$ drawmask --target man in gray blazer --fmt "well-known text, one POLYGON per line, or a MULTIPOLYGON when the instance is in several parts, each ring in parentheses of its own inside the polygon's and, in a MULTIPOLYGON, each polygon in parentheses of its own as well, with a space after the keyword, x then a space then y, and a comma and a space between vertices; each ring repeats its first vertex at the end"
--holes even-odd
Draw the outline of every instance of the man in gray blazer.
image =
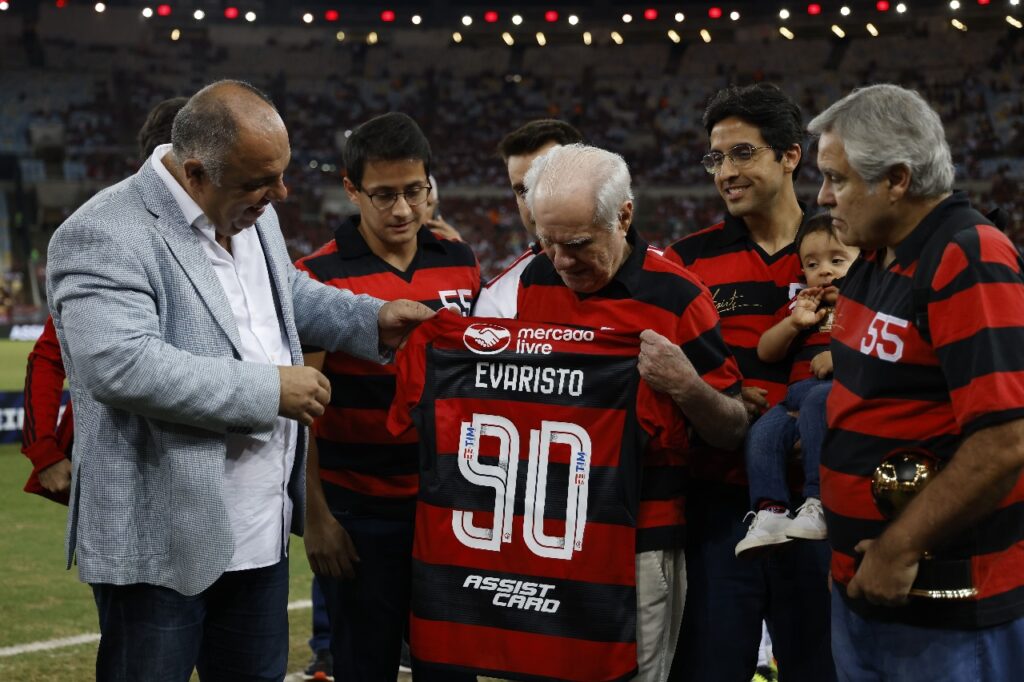
POLYGON ((330 400, 331 385, 318 370, 301 366, 301 341, 378 360, 432 310, 411 301, 386 302, 315 283, 291 266, 272 203, 288 196, 282 177, 291 157, 286 129, 271 101, 251 85, 223 80, 196 93, 173 121, 172 144, 158 147, 136 175, 96 195, 61 225, 50 242, 47 289, 77 412, 72 485, 66 544, 68 566, 77 555, 80 579, 93 585, 102 635, 97 660, 98 680, 186 681, 195 666, 203 680, 281 680, 287 665, 288 531, 302 534, 306 428, 330 400))

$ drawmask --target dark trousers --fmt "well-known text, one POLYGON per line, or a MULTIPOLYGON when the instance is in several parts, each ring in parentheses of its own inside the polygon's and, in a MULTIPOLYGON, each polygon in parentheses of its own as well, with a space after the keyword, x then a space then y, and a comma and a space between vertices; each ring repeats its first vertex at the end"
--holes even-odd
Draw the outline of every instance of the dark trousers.
POLYGON ((765 500, 784 503, 788 509, 793 509, 787 482, 788 459, 797 440, 801 439, 804 476, 804 497, 820 498, 820 472, 821 450, 827 428, 825 407, 832 381, 809 378, 790 385, 784 401, 765 412, 751 427, 745 445, 745 459, 750 488, 750 508, 756 511, 760 502, 765 500), (799 412, 797 417, 790 416, 789 412, 799 412))
MULTIPOLYGON (((412 564, 413 522, 341 515, 338 519, 349 534, 361 560, 356 564, 354 580, 343 580, 318 576, 330 618, 331 642, 335 678, 347 682, 394 682, 397 677, 402 640, 408 628, 412 564)), ((422 668, 414 661, 413 674, 417 682, 429 682, 433 679, 458 682, 464 678, 451 673, 439 674, 422 668)), ((466 676, 465 680, 475 680, 475 676, 466 676)))
POLYGON ((312 635, 309 641, 310 648, 313 653, 330 648, 330 625, 325 598, 318 582, 318 578, 314 577, 311 588, 312 614, 312 635))
POLYGON ((755 670, 763 620, 767 622, 782 680, 789 682, 833 682, 836 678, 830 643, 830 599, 827 583, 829 551, 826 541, 803 541, 784 544, 770 554, 752 560, 735 558, 735 546, 748 529, 742 521, 749 504, 747 488, 699 481, 690 486, 687 495, 687 543, 686 554, 688 586, 682 627, 670 680, 678 682, 749 682, 755 670))
POLYGON ((98 610, 101 639, 97 658, 96 675, 97 682, 187 682, 194 667, 203 682, 233 681, 281 681, 287 672, 288 642, 288 561, 284 560, 268 567, 224 573, 212 586, 195 596, 186 596, 167 588, 144 584, 124 585, 92 584, 98 610))

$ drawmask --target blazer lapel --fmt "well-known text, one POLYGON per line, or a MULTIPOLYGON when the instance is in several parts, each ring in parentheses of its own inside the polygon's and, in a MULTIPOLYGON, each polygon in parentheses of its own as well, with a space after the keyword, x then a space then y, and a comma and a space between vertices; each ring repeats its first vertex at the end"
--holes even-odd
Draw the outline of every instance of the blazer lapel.
POLYGON ((192 227, 186 223, 182 212, 162 181, 147 161, 137 175, 143 197, 149 210, 157 216, 156 228, 214 318, 230 340, 237 356, 242 357, 241 340, 232 309, 226 295, 209 259, 192 227))
POLYGON ((255 225, 267 265, 269 277, 273 291, 279 317, 279 322, 283 325, 289 345, 290 352, 293 364, 302 364, 302 355, 301 346, 295 325, 288 279, 288 263, 279 261, 278 252, 272 247, 270 235, 266 234, 266 221, 258 221, 255 225))

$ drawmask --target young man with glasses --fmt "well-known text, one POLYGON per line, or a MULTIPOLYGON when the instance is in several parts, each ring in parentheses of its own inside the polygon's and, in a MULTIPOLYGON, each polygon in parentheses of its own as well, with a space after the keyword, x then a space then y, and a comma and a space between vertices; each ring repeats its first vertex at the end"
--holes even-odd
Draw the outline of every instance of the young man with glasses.
MULTIPOLYGON (((774 317, 802 285, 799 259, 793 241, 804 218, 804 208, 797 199, 793 183, 802 159, 803 122, 799 106, 772 84, 723 89, 711 99, 703 118, 711 149, 701 161, 726 204, 726 220, 671 245, 664 253, 700 276, 712 293, 720 317, 723 336, 743 372, 743 399, 753 419, 785 396, 790 363, 764 363, 757 358, 756 347, 761 334, 774 324, 774 317)), ((686 559, 690 584, 702 588, 689 590, 672 679, 679 680, 746 682, 754 674, 763 620, 767 623, 784 680, 821 682, 836 679, 830 653, 827 578, 828 549, 823 541, 787 544, 770 557, 738 560, 733 549, 748 531, 743 520, 749 504, 743 449, 691 457, 691 488, 687 494, 688 533, 686 559)))
MULTIPOLYGON (((330 615, 335 678, 349 682, 395 680, 402 641, 408 620, 414 511, 418 484, 417 436, 394 439, 384 425, 395 391, 394 367, 374 365, 346 354, 315 352, 306 353, 306 363, 322 370, 332 383, 334 399, 313 425, 307 473, 306 552, 323 590, 330 615)), ((385 299, 410 298, 435 309, 456 307, 466 316, 480 286, 479 266, 470 248, 462 242, 440 239, 426 227, 431 151, 419 126, 405 114, 391 113, 374 118, 355 129, 347 141, 344 157, 347 173, 344 184, 348 196, 360 210, 336 231, 335 239, 296 264, 314 278, 340 288, 385 299)))

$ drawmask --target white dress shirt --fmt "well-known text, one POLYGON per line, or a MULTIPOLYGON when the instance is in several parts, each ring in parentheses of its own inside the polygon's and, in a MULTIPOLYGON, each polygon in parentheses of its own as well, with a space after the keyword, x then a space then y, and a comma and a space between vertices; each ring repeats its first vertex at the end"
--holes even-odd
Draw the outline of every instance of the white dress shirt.
MULTIPOLYGON (((297 437, 297 422, 278 416, 272 430, 255 436, 229 434, 225 436, 227 451, 224 470, 224 498, 234 538, 234 554, 227 571, 259 568, 277 563, 285 553, 293 506, 287 492, 287 486, 294 462, 297 437)), ((170 143, 156 147, 151 158, 152 165, 175 199, 208 256, 232 309, 241 341, 243 361, 283 365, 292 365, 289 345, 278 316, 265 255, 256 228, 249 228, 232 237, 230 253, 216 242, 215 228, 196 203, 163 164, 162 159, 171 149, 170 143)))

